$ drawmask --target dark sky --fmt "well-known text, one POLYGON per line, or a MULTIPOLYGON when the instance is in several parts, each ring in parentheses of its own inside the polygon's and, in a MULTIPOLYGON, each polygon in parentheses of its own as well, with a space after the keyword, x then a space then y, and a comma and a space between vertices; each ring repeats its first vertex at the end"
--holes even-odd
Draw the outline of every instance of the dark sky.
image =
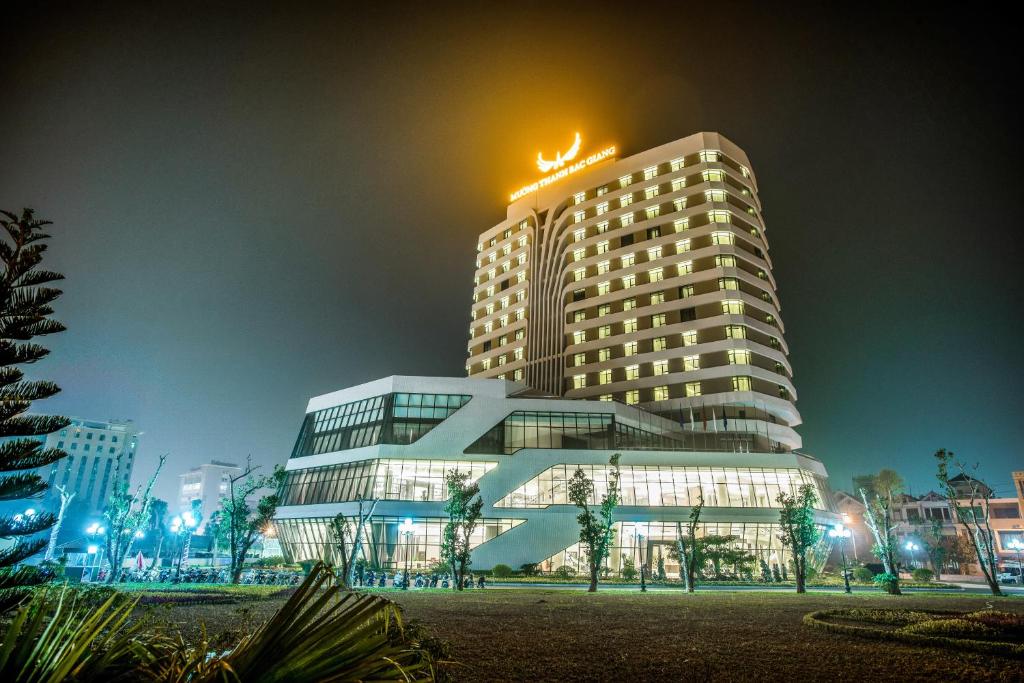
POLYGON ((893 465, 918 493, 933 486, 932 452, 942 446, 983 464, 983 474, 1009 494, 1010 470, 1024 468, 1021 400, 1020 113, 1011 105, 1021 79, 1017 28, 966 12, 832 13, 787 3, 774 10, 721 3, 658 5, 621 3, 550 7, 510 2, 508 11, 373 4, 370 10, 243 6, 239 7, 39 4, 20 17, 6 10, 0 52, 0 208, 30 206, 54 221, 51 266, 68 274, 58 313, 70 330, 50 340, 54 355, 32 372, 57 381, 65 392, 35 409, 93 418, 130 417, 143 429, 141 475, 162 451, 173 454, 158 492, 172 496, 180 471, 211 459, 283 463, 291 449, 308 397, 390 374, 463 375, 476 235, 503 218, 508 191, 536 177, 531 161, 539 149, 557 148, 577 129, 593 144, 615 141, 627 155, 703 130, 721 131, 746 150, 758 175, 802 413, 805 448, 826 461, 837 488, 848 488, 851 475, 893 465))

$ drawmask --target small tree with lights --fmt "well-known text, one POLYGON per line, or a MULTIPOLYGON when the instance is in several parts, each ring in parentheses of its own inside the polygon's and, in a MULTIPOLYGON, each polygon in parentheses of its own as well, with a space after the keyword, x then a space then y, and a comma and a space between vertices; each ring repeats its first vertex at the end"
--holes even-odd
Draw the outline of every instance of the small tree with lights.
POLYGON ((802 484, 794 496, 781 491, 776 499, 780 505, 780 522, 781 531, 779 538, 783 545, 791 550, 793 567, 797 593, 804 593, 807 573, 807 554, 821 539, 822 532, 814 518, 814 505, 819 501, 813 485, 802 484))
POLYGON ((580 511, 577 518, 580 528, 580 543, 587 558, 590 577, 588 592, 596 592, 598 583, 600 572, 609 555, 614 536, 613 515, 619 501, 619 454, 615 454, 610 459, 611 468, 609 472, 607 491, 602 497, 599 505, 596 510, 591 506, 591 501, 595 496, 595 487, 593 482, 584 472, 582 468, 578 468, 568 483, 568 498, 580 511))
POLYGON ((686 533, 684 534, 682 522, 676 522, 676 542, 674 550, 680 563, 680 576, 688 593, 693 593, 695 589, 697 580, 697 570, 701 563, 700 554, 700 540, 696 533, 700 522, 700 518, 704 505, 704 500, 701 494, 697 504, 691 507, 686 525, 686 533))
MULTIPOLYGON (((125 559, 130 554, 131 548, 138 535, 143 532, 150 520, 150 507, 153 500, 152 490, 164 466, 167 455, 163 454, 159 456, 158 466, 144 488, 140 486, 134 494, 130 492, 128 479, 116 475, 112 492, 106 503, 103 514, 106 524, 105 546, 111 569, 106 576, 106 583, 111 584, 116 580, 125 559)), ((118 464, 122 456, 118 456, 118 464)))
POLYGON ((446 475, 448 498, 444 508, 449 520, 443 532, 441 548, 441 560, 450 567, 454 578, 453 587, 457 590, 463 590, 464 578, 471 563, 471 537, 480 520, 483 504, 479 494, 479 484, 475 482, 469 483, 469 473, 462 473, 457 470, 450 470, 446 475))
MULTIPOLYGON (((945 449, 941 449, 935 453, 937 464, 937 476, 956 519, 963 527, 971 542, 981 570, 993 595, 1003 596, 998 580, 997 556, 995 548, 995 536, 990 523, 990 500, 993 494, 992 489, 979 479, 968 475, 968 468, 964 462, 954 459, 954 453, 945 449), (951 467, 959 472, 958 476, 950 476, 951 467)), ((978 466, 976 463, 970 470, 977 470, 978 466)))
POLYGON ((248 553, 257 540, 270 528, 280 502, 280 491, 287 474, 281 465, 275 466, 272 474, 264 476, 253 476, 254 469, 249 463, 245 472, 229 480, 229 495, 221 499, 221 532, 226 538, 230 555, 230 570, 232 583, 239 583, 248 553), (272 492, 261 497, 253 510, 246 499, 256 492, 268 488, 272 492))
POLYGON ((354 584, 357 561, 360 554, 366 525, 371 521, 379 499, 364 500, 360 494, 357 498, 358 507, 356 515, 348 516, 340 513, 332 520, 331 527, 334 536, 337 554, 341 564, 340 573, 343 585, 350 590, 354 584))

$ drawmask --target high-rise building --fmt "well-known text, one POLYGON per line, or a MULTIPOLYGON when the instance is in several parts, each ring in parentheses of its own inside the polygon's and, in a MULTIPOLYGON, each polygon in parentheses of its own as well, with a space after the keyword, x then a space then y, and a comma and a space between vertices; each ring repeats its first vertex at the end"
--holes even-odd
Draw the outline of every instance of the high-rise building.
POLYGON ((179 476, 179 494, 177 503, 180 512, 190 511, 193 500, 201 500, 202 521, 196 531, 201 535, 204 531, 206 523, 212 513, 219 509, 221 498, 228 496, 231 478, 241 474, 242 468, 235 464, 214 460, 210 462, 193 468, 179 476))
POLYGON ((544 395, 622 401, 684 424, 694 447, 728 451, 791 450, 802 444, 794 428, 802 421, 794 405, 796 396, 755 175, 745 152, 720 134, 705 131, 620 160, 610 147, 583 158, 578 137, 571 158, 553 173, 513 194, 505 219, 479 236, 470 330, 468 376, 522 381, 544 395))
POLYGON ((67 452, 68 456, 37 472, 49 483, 48 497, 60 496, 55 487, 61 486, 77 494, 73 502, 76 509, 94 517, 101 512, 117 481, 130 486, 137 449, 139 432, 131 420, 114 420, 106 421, 76 419, 66 428, 45 436, 45 448, 58 448, 67 452))

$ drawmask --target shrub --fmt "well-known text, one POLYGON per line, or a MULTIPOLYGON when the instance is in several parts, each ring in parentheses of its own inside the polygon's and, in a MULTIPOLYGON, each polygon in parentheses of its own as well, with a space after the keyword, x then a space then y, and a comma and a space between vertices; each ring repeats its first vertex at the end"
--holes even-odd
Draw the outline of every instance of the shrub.
POLYGON ((959 618, 935 619, 911 624, 900 629, 901 632, 920 635, 952 637, 957 638, 992 638, 1000 635, 997 630, 975 621, 959 618))
POLYGON ((624 560, 621 572, 622 579, 626 581, 633 581, 639 576, 633 560, 628 558, 624 560))
POLYGON ((538 572, 538 563, 528 563, 520 566, 520 571, 524 576, 529 577, 536 576, 538 572))
POLYGON ((813 567, 807 567, 805 571, 805 579, 808 583, 813 580, 819 576, 819 573, 817 569, 813 567))
POLYGON ((985 625, 1001 631, 1005 635, 1018 639, 1024 638, 1024 615, 1015 614, 996 610, 983 610, 966 615, 965 618, 985 625))
POLYGON ((895 575, 887 573, 882 573, 874 576, 872 580, 875 584, 889 593, 893 593, 898 584, 898 577, 895 575))
POLYGON ((512 575, 513 571, 511 567, 505 564, 497 564, 492 568, 491 572, 494 577, 499 578, 506 578, 512 575))
POLYGON ((925 568, 919 568, 912 571, 912 577, 915 582, 927 583, 931 582, 934 577, 934 573, 932 570, 925 568))
POLYGON ((869 568, 861 566, 853 569, 852 573, 854 580, 864 583, 871 582, 874 576, 873 572, 869 568))
POLYGON ((575 575, 576 573, 575 569, 566 565, 564 565, 557 568, 554 573, 556 577, 563 579, 568 579, 575 575))

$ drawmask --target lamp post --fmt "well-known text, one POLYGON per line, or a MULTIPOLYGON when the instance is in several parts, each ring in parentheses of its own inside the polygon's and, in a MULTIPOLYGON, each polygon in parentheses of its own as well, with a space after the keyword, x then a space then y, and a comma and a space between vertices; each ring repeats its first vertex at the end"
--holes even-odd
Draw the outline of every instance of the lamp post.
MULTIPOLYGON (((87 557, 97 556, 101 551, 96 542, 98 537, 104 535, 106 530, 104 526, 94 522, 85 529, 86 533, 90 540, 90 543, 87 548, 87 557)), ((101 561, 98 556, 95 568, 98 571, 101 561)), ((92 574, 90 574, 90 581, 93 579, 92 574)), ((89 565, 92 565, 91 560, 89 565)))
POLYGON ((405 572, 402 589, 407 591, 409 586, 410 558, 411 552, 410 547, 412 538, 415 532, 416 528, 411 518, 406 518, 399 527, 400 535, 405 538, 405 572))
POLYGON ((910 551, 911 557, 911 568, 913 569, 916 563, 915 554, 914 556, 915 551, 920 549, 919 545, 911 541, 908 541, 905 546, 906 549, 910 551))
POLYGON ((1006 545, 1011 550, 1015 551, 1017 558, 1018 566, 1017 583, 1024 583, 1024 567, 1021 562, 1021 554, 1024 549, 1024 542, 1015 538, 1006 545))
POLYGON ((640 565, 640 588, 641 592, 646 592, 646 590, 644 556, 644 544, 646 540, 646 537, 643 532, 647 530, 642 524, 636 524, 636 535, 639 553, 640 565))
POLYGON ((837 539, 840 546, 842 562, 845 591, 848 594, 852 593, 847 568, 847 564, 845 554, 845 539, 849 538, 852 534, 850 530, 839 524, 828 531, 830 538, 837 539))
POLYGON ((187 562, 187 542, 190 541, 192 529, 196 526, 194 518, 190 512, 187 512, 182 515, 173 517, 170 527, 171 532, 179 537, 180 550, 179 551, 179 558, 175 574, 175 581, 179 580, 183 560, 187 562), (188 538, 186 540, 180 537, 188 538))

